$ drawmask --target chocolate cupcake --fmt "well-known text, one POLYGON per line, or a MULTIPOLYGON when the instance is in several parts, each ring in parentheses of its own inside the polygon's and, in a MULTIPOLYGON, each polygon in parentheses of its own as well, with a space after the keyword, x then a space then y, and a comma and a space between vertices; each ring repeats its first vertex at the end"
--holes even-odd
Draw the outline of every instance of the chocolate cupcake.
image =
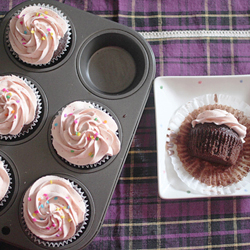
POLYGON ((189 138, 188 148, 189 148, 190 155, 203 159, 210 162, 218 163, 226 165, 234 165, 236 162, 241 151, 243 147, 244 138, 246 134, 246 127, 240 124, 235 117, 231 114, 223 110, 213 109, 215 110, 207 110, 198 115, 196 119, 192 121, 192 127, 190 131, 189 138))
POLYGON ((98 108, 89 103, 81 101, 76 101, 66 106, 55 118, 52 125, 51 133, 53 146, 59 156, 71 165, 80 168, 91 168, 102 165, 104 163, 112 156, 118 154, 120 150, 120 141, 117 135, 118 127, 114 119, 99 106, 98 108))
POLYGON ((245 186, 248 182, 250 169, 250 120, 248 119, 250 111, 250 107, 245 103, 227 95, 220 95, 212 94, 202 96, 195 98, 183 106, 175 113, 170 122, 167 138, 167 149, 170 155, 173 166, 179 178, 189 187, 195 192, 211 195, 227 194, 231 194, 245 186), (205 114, 215 113, 220 116, 215 123, 211 125, 211 119, 203 119, 205 114), (229 122, 223 118, 230 117, 229 122), (244 137, 244 131, 248 131, 245 138, 244 137))
POLYGON ((40 178, 34 182, 26 192, 23 199, 22 218, 22 222, 26 233, 36 244, 51 247, 58 247, 67 245, 70 243, 75 241, 79 236, 83 234, 87 226, 89 218, 89 202, 83 190, 75 183, 64 178, 52 175, 48 175, 40 178))
POLYGON ((7 43, 11 50, 12 54, 23 62, 31 65, 40 66, 49 65, 57 61, 66 51, 70 43, 71 35, 69 22, 62 12, 53 6, 41 4, 36 5, 28 6, 17 12, 12 18, 6 31, 7 39, 7 43))
POLYGON ((5 140, 13 140, 21 137, 33 130, 37 123, 39 119, 42 112, 42 104, 41 100, 40 95, 34 84, 24 78, 19 77, 14 75, 7 75, 5 76, 0 76, 0 139, 5 140))

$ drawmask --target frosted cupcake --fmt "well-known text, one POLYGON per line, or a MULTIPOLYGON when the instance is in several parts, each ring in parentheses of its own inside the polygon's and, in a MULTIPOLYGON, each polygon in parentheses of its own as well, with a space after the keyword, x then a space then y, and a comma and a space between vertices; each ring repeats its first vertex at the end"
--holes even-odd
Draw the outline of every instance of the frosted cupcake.
POLYGON ((0 206, 3 206, 5 201, 4 198, 7 198, 7 194, 10 187, 10 178, 3 161, 0 161, 0 206))
POLYGON ((232 97, 224 95, 211 95, 196 97, 188 103, 184 105, 175 113, 170 122, 167 140, 167 148, 170 155, 173 166, 179 178, 191 188, 197 192, 210 195, 231 194, 245 186, 249 182, 250 162, 250 120, 248 119, 250 112, 250 108, 247 104, 232 97), (212 113, 214 117, 209 117, 212 113))
POLYGON ((90 103, 80 101, 76 101, 67 106, 58 114, 53 122, 51 132, 53 138, 52 141, 53 146, 57 153, 61 157, 71 164, 79 166, 91 166, 99 162, 104 161, 106 156, 112 156, 118 154, 120 150, 120 141, 117 135, 118 126, 112 117, 108 114, 101 110, 96 108, 90 103))
POLYGON ((0 76, 0 138, 5 140, 19 137, 24 134, 29 132, 37 123, 41 113, 42 106, 39 94, 34 85, 25 79, 12 75, 5 76, 0 76))
POLYGON ((51 175, 42 177, 34 182, 28 190, 27 190, 23 199, 23 218, 27 234, 37 243, 46 246, 63 246, 73 241, 83 233, 85 229, 89 215, 88 212, 89 211, 86 197, 81 189, 77 187, 77 185, 61 177, 51 175))
POLYGON ((70 28, 67 20, 60 11, 53 7, 41 5, 32 5, 25 8, 19 12, 10 20, 8 34, 8 40, 12 49, 13 49, 14 55, 24 62, 33 65, 47 65, 54 62, 62 56, 67 49, 70 39, 70 28))

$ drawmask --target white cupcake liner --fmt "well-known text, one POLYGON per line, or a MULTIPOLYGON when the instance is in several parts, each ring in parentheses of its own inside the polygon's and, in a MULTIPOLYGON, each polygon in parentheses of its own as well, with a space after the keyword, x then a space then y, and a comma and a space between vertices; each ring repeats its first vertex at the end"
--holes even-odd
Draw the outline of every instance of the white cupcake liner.
POLYGON ((7 163, 5 159, 3 159, 0 155, 0 162, 1 160, 4 164, 3 167, 4 167, 8 174, 10 179, 10 183, 7 191, 5 195, 2 199, 1 201, 0 199, 0 209, 5 206, 6 202, 9 200, 11 192, 13 192, 13 188, 12 175, 11 173, 9 164, 7 163))
POLYGON ((21 62, 28 65, 38 67, 50 66, 50 65, 55 63, 59 61, 63 56, 68 49, 70 45, 71 41, 71 35, 72 35, 71 31, 71 27, 69 21, 63 12, 56 7, 49 4, 32 4, 34 5, 29 5, 24 7, 16 12, 11 18, 12 18, 18 15, 22 12, 22 10, 28 7, 35 6, 49 9, 57 13, 60 17, 64 19, 67 24, 68 28, 67 31, 64 36, 67 36, 67 39, 63 49, 62 50, 56 57, 51 59, 51 61, 45 64, 33 64, 23 61, 20 59, 18 54, 14 51, 12 47, 9 39, 9 35, 10 29, 9 24, 6 26, 5 35, 6 42, 12 55, 21 62))
POLYGON ((42 106, 42 100, 39 91, 33 83, 25 78, 17 75, 14 75, 20 78, 22 80, 31 88, 35 95, 37 100, 37 108, 34 120, 29 124, 26 125, 28 125, 26 129, 21 130, 21 132, 16 135, 11 135, 9 134, 5 135, 1 135, 0 133, 0 139, 3 140, 13 140, 18 139, 24 136, 33 130, 34 128, 37 124, 38 123, 41 116, 43 107, 42 106))
POLYGON ((72 182, 70 179, 64 178, 69 181, 74 189, 79 193, 82 198, 84 202, 86 207, 86 211, 84 220, 80 225, 76 226, 79 227, 76 232, 74 236, 66 240, 60 241, 46 241, 40 238, 31 232, 27 226, 23 215, 23 206, 21 209, 21 222, 25 232, 30 239, 35 243, 39 245, 41 245, 45 247, 52 247, 57 248, 62 247, 69 244, 73 242, 83 235, 88 225, 90 218, 90 212, 91 212, 89 208, 90 206, 89 200, 84 191, 78 184, 73 181, 72 182))
MULTIPOLYGON (((91 169, 99 167, 106 163, 112 156, 105 155, 102 159, 97 162, 93 164, 83 165, 77 165, 72 163, 68 161, 64 158, 60 156, 57 154, 58 157, 68 165, 75 168, 82 169, 91 169)), ((85 101, 88 103, 94 106, 94 108, 98 109, 104 112, 109 115, 109 116, 113 118, 113 116, 104 108, 100 105, 93 102, 91 102, 85 101)), ((63 110, 60 110, 53 120, 58 116, 61 116, 62 113, 65 108, 64 106, 62 109, 63 110)), ((116 131, 116 134, 118 138, 119 136, 119 131, 116 131)), ((52 133, 51 135, 51 144, 53 140, 53 138, 52 133)), ((53 145, 52 146, 54 149, 53 145)), ((56 151, 55 148, 54 150, 56 151)))
POLYGON ((196 179, 189 173, 185 169, 178 155, 177 148, 174 141, 182 123, 189 114, 198 109, 208 105, 212 105, 216 104, 223 105, 227 106, 236 110, 244 112, 244 116, 248 118, 250 117, 250 106, 244 102, 233 97, 227 95, 219 94, 209 94, 197 97, 180 107, 176 112, 171 119, 169 123, 169 128, 166 142, 168 145, 167 149, 173 165, 174 169, 179 177, 186 185, 199 193, 210 195, 222 195, 231 194, 247 185, 250 181, 250 174, 248 173, 246 177, 237 182, 227 186, 209 186, 203 183, 196 179))

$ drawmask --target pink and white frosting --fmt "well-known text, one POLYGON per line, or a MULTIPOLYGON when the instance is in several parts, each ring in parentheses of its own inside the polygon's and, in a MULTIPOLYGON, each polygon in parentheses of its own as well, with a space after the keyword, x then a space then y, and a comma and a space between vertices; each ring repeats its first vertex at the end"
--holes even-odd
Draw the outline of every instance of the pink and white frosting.
POLYGON ((199 114, 196 119, 192 121, 192 127, 195 127, 195 125, 201 123, 201 124, 208 123, 213 123, 217 125, 225 125, 229 127, 229 128, 233 130, 239 135, 240 139, 244 142, 243 138, 244 139, 246 135, 246 130, 247 130, 245 126, 240 124, 237 119, 233 116, 233 114, 226 112, 228 111, 217 109, 213 109, 215 110, 207 110, 199 114))
POLYGON ((55 50, 57 50, 59 43, 59 41, 64 35, 68 29, 68 25, 66 21, 55 12, 49 8, 45 8, 38 6, 29 6, 22 10, 20 14, 12 18, 10 22, 10 27, 9 38, 11 45, 13 49, 18 55, 21 60, 27 63, 37 65, 46 64, 51 61, 55 50))
POLYGON ((98 109, 94 108, 94 106, 86 102, 77 101, 70 104, 63 110, 62 114, 57 116, 54 121, 52 127, 53 145, 59 155, 71 163, 77 165, 85 165, 97 163, 99 161, 106 155, 110 156, 118 154, 120 150, 120 142, 116 134, 118 128, 116 123, 111 116, 98 109))
POLYGON ((10 184, 10 179, 8 174, 5 168, 4 169, 4 164, 1 160, 0 163, 0 201, 1 201, 7 192, 10 184))
POLYGON ((37 106, 37 101, 36 96, 32 89, 20 78, 16 76, 12 75, 7 75, 9 76, 4 76, 0 77, 0 134, 5 135, 9 134, 12 135, 16 135, 21 132, 23 126, 31 123, 34 119, 37 106))
POLYGON ((26 191, 23 201, 23 215, 27 226, 31 232, 40 238, 46 241, 57 241, 66 240, 72 237, 76 234, 77 226, 85 220, 86 210, 86 206, 84 201, 80 194, 74 189, 69 181, 63 178, 51 175, 52 176, 46 176, 39 179, 26 191))

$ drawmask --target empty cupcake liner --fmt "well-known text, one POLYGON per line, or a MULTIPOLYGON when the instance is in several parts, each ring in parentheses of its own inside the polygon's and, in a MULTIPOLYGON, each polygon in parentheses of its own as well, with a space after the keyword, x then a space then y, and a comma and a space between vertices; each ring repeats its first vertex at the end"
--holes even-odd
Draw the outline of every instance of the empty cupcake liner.
MULTIPOLYGON (((167 143, 167 150, 174 168, 179 178, 189 187, 196 191, 196 192, 208 195, 220 195, 231 194, 242 188, 250 182, 250 175, 247 173, 250 172, 250 158, 246 156, 250 155, 250 138, 249 131, 246 137, 242 154, 240 155, 236 164, 237 168, 233 169, 234 172, 237 177, 231 176, 232 179, 239 178, 229 185, 222 185, 216 186, 212 185, 208 185, 195 178, 190 173, 192 170, 187 171, 188 167, 188 164, 181 161, 182 158, 184 162, 190 157, 187 151, 187 147, 185 145, 177 150, 177 137, 180 132, 180 127, 184 124, 184 120, 188 125, 200 113, 207 109, 223 109, 231 113, 237 117, 240 123, 246 126, 250 132, 250 120, 248 119, 250 116, 250 106, 237 98, 221 94, 209 94, 197 97, 182 106, 178 109, 170 120, 166 143, 167 143)), ((183 127, 182 136, 188 135, 189 130, 190 128, 183 127)), ((190 163, 196 165, 196 159, 190 163)))

